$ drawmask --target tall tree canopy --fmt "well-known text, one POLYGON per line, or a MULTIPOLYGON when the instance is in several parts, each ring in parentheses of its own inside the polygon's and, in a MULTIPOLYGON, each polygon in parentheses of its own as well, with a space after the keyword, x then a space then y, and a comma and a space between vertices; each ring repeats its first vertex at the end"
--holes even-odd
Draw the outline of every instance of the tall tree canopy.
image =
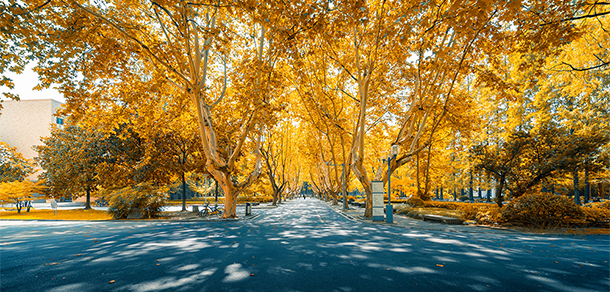
POLYGON ((23 180, 34 171, 33 165, 32 161, 24 158, 22 154, 16 151, 18 149, 15 147, 11 147, 6 143, 0 141, 0 182, 22 181, 23 180))
MULTIPOLYGON (((143 145, 144 161, 151 162, 155 148, 178 147, 158 144, 170 137, 179 144, 198 134, 197 160, 182 159, 174 173, 195 169, 211 175, 225 191, 226 217, 235 217, 236 198, 258 179, 265 163, 270 182, 279 193, 284 182, 296 191, 297 181, 310 174, 314 187, 335 196, 339 190, 341 165, 345 166, 347 180, 354 176, 367 196, 366 217, 371 215, 371 180, 388 181, 391 173, 404 166, 413 167, 418 192, 426 193, 432 185, 442 185, 443 176, 433 173, 457 161, 466 161, 464 150, 481 138, 501 146, 515 127, 544 124, 527 121, 553 119, 553 123, 569 124, 574 129, 594 128, 608 117, 601 111, 607 103, 608 73, 608 3, 597 1, 377 1, 117 1, 35 0, 24 3, 16 1, 2 7, 2 37, 8 41, 2 48, 11 51, 3 61, 2 69, 14 63, 16 72, 24 61, 14 52, 25 51, 27 57, 40 60, 35 69, 41 77, 40 87, 56 86, 68 99, 63 114, 72 116, 76 124, 108 135, 125 124, 151 144, 143 145), (281 129, 298 128, 305 166, 297 167, 278 151, 286 146, 281 129), (388 167, 382 160, 392 145, 399 145, 401 151, 388 167), (197 127, 169 126, 174 119, 181 120, 197 127), (162 131, 154 125, 162 120, 172 131, 162 131), (493 128, 493 117, 502 117, 493 128)), ((456 177, 472 176, 470 165, 452 166, 456 177)))

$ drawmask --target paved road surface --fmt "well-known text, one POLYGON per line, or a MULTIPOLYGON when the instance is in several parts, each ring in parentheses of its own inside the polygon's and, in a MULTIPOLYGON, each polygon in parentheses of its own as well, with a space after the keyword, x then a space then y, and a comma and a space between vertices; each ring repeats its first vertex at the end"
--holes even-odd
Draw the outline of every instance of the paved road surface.
POLYGON ((299 199, 270 210, 255 210, 262 214, 254 220, 213 222, 128 221, 118 222, 30 222, 0 221, 0 291, 583 291, 610 291, 610 242, 608 236, 539 236, 508 232, 452 232, 408 229, 350 221, 333 211, 320 201, 299 199))

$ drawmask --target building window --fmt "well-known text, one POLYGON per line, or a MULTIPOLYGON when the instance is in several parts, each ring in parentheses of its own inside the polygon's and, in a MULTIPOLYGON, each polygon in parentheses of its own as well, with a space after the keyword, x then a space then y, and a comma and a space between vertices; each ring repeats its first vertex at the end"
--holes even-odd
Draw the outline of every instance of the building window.
POLYGON ((56 120, 56 124, 58 124, 58 128, 61 129, 63 129, 64 122, 63 118, 57 117, 56 120))

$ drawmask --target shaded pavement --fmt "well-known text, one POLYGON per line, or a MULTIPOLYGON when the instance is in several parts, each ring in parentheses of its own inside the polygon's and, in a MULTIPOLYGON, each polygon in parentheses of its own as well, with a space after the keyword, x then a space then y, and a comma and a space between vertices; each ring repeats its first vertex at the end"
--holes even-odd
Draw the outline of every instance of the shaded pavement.
POLYGON ((331 209, 323 201, 298 199, 284 204, 277 208, 254 210, 260 215, 253 220, 204 222, 200 221, 181 222, 169 221, 46 222, 0 221, 0 291, 360 291, 608 291, 610 287, 610 242, 608 236, 551 236, 481 230, 477 232, 407 228, 350 220, 331 209))

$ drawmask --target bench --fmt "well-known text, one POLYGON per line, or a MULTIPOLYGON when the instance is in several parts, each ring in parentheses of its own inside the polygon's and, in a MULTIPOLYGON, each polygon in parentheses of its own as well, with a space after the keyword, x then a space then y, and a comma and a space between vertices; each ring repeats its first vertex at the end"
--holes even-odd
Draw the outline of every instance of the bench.
POLYGON ((426 214, 424 215, 423 216, 423 221, 427 221, 438 222, 453 225, 460 225, 462 224, 462 220, 458 219, 459 218, 448 217, 437 215, 426 214))
POLYGON ((366 203, 364 202, 356 202, 353 204, 359 207, 364 208, 366 207, 366 203))

